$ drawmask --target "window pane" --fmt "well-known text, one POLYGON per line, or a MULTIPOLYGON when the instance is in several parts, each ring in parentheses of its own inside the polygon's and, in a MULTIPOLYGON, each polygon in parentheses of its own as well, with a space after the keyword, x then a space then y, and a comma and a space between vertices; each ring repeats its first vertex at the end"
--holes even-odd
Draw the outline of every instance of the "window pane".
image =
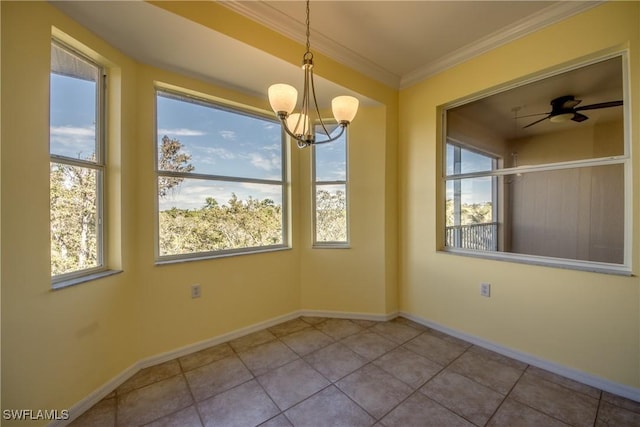
POLYGON ((509 199, 509 221, 505 224, 510 230, 511 239, 507 243, 506 249, 515 253, 556 257, 568 259, 622 264, 624 255, 624 168, 622 164, 548 171, 509 176, 505 184, 509 199))
POLYGON ((476 249, 493 251, 497 250, 498 241, 497 230, 497 223, 494 218, 494 212, 496 205, 494 198, 494 184, 497 178, 487 177, 450 180, 446 182, 446 246, 468 249, 476 249))
POLYGON ((50 167, 50 179, 51 267, 53 276, 99 266, 97 225, 98 226, 97 191, 98 170, 51 162, 50 167))
POLYGON ((162 171, 187 172, 234 177, 282 180, 282 137, 280 125, 275 121, 225 110, 210 104, 159 92, 157 94, 158 169, 162 171))
POLYGON ((454 173, 454 153, 455 147, 451 144, 446 144, 445 170, 446 175, 453 175, 454 173))
POLYGON ((96 132, 98 83, 99 79, 99 68, 75 55, 52 43, 52 64, 50 78, 50 154, 95 161, 97 139, 96 132))
POLYGON ((347 242, 347 213, 346 184, 340 185, 316 185, 316 242, 347 242))
MULTIPOLYGON (((340 138, 330 143, 317 145, 314 147, 315 151, 315 167, 316 181, 346 181, 346 131, 340 138)), ((316 138, 322 138, 324 134, 318 134, 316 138)))
POLYGON ((493 157, 460 147, 460 146, 452 144, 447 144, 446 155, 446 174, 450 175, 490 171, 494 169, 495 160, 493 157))
MULTIPOLYGON (((283 222, 282 189, 281 185, 255 184, 193 179, 181 179, 167 194, 159 199, 159 255, 164 256, 258 247, 283 244, 283 222)), ((163 178, 159 176, 159 185, 163 178)))
POLYGON ((465 149, 461 149, 461 173, 470 173, 484 171, 489 171, 493 169, 493 158, 465 149))
MULTIPOLYGON (((623 71, 624 67, 622 56, 616 56, 483 97, 446 110, 446 137, 454 140, 463 141, 467 147, 475 147, 477 151, 494 153, 501 159, 500 166, 506 168, 547 164, 619 156, 625 156, 624 108, 623 71), (572 86, 567 82, 579 82, 580 86, 572 86)), ((470 172, 463 167, 463 173, 470 172)))

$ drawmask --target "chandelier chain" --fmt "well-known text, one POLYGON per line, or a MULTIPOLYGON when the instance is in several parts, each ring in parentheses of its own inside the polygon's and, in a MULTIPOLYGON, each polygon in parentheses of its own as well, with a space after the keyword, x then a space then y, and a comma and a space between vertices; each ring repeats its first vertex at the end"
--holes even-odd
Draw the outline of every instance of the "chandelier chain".
POLYGON ((310 1, 308 0, 306 2, 306 49, 307 53, 310 53, 310 1))

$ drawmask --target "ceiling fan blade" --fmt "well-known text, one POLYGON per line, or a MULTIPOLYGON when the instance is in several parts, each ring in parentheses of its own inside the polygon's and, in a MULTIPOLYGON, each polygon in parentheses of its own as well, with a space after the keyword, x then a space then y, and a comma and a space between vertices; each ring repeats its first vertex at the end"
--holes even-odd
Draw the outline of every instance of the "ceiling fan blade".
POLYGON ((623 105, 623 100, 618 100, 620 101, 613 101, 594 104, 592 104, 580 107, 575 108, 574 111, 590 110, 595 109, 614 107, 623 105))
POLYGON ((549 118, 550 117, 549 115, 543 118, 538 120, 531 123, 526 126, 523 127, 523 129, 530 127, 545 120, 549 118))
POLYGON ((531 117, 543 115, 547 115, 551 114, 551 112, 548 112, 544 113, 539 113, 526 115, 520 116, 515 117, 518 119, 531 117))
POLYGON ((587 116, 580 113, 575 113, 573 118, 570 120, 577 122, 581 122, 587 120, 588 118, 587 116))

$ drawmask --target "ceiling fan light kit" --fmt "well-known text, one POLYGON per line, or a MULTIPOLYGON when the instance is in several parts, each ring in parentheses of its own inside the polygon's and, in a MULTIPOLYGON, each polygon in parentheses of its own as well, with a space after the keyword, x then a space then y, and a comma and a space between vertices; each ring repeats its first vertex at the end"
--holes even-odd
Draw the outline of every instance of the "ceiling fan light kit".
POLYGON ((309 0, 306 1, 306 51, 303 56, 302 67, 304 74, 304 84, 301 111, 292 115, 297 103, 297 90, 292 86, 285 84, 275 84, 269 87, 268 94, 270 104, 280 121, 285 132, 295 140, 300 148, 334 141, 341 136, 346 128, 354 119, 358 109, 359 103, 357 98, 350 96, 337 96, 332 101, 332 110, 334 117, 340 129, 338 133, 331 136, 328 128, 334 127, 325 124, 321 117, 317 101, 313 77, 313 55, 310 49, 310 37, 309 0), (323 140, 316 141, 315 119, 327 138, 323 140))
POLYGON ((561 123, 569 121, 573 119, 574 115, 574 113, 562 113, 557 115, 549 117, 549 120, 554 123, 561 123))

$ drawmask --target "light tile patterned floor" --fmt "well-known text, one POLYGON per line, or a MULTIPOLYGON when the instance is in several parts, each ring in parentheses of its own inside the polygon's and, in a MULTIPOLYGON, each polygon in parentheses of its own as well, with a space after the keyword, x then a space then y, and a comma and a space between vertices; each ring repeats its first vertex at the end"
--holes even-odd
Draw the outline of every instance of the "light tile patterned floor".
POLYGON ((387 322, 303 317, 140 371, 70 425, 95 427, 108 426, 269 426, 273 427, 296 426, 435 426, 439 427, 462 426, 580 426, 640 426, 640 404, 590 387, 508 358, 401 318, 387 322))

